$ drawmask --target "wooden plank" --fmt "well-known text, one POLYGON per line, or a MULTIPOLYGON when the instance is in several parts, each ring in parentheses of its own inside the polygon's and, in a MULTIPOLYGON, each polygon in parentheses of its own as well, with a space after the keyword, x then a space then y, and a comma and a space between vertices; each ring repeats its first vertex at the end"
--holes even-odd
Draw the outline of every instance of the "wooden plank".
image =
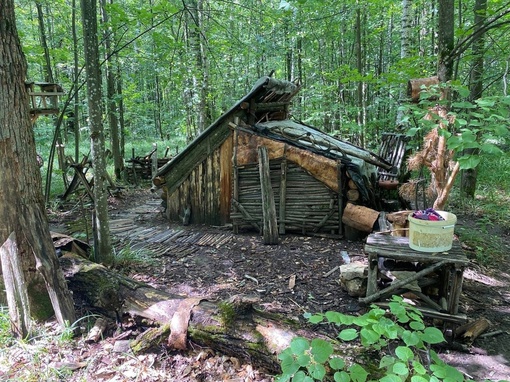
POLYGON ((233 205, 237 208, 243 217, 245 221, 249 223, 254 227, 260 232, 261 232, 261 227, 258 225, 257 220, 259 219, 254 219, 249 212, 245 209, 243 205, 236 200, 234 198, 232 201, 233 205))
POLYGON ((279 234, 284 236, 285 232, 286 207, 287 197, 286 195, 287 191, 287 161, 284 155, 284 158, 281 163, 281 176, 280 183, 279 218, 279 234))
POLYGON ((415 261, 425 263, 435 262, 446 259, 448 263, 459 265, 468 265, 469 261, 460 247, 459 243, 454 241, 452 248, 448 252, 432 253, 427 253, 414 250, 409 247, 409 238, 405 237, 397 237, 389 235, 379 234, 372 234, 367 237, 367 241, 365 248, 365 253, 376 253, 382 256, 390 257, 397 260, 408 261, 415 261))
POLYGON ((276 209, 274 198, 273 189, 271 185, 268 150, 265 146, 258 147, 260 179, 262 198, 263 226, 263 238, 264 244, 278 244, 279 240, 278 231, 276 209))

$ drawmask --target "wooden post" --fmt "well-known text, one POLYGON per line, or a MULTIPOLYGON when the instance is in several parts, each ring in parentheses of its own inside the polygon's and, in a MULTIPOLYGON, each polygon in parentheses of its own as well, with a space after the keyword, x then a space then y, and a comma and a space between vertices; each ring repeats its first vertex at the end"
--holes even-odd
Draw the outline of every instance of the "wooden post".
POLYGON ((9 310, 11 326, 11 332, 18 338, 24 338, 29 334, 30 326, 30 316, 28 295, 21 265, 19 261, 18 249, 16 243, 16 235, 13 231, 0 248, 0 259, 9 310))
MULTIPOLYGON (((234 128, 233 137, 234 140, 233 145, 233 159, 232 157, 233 164, 232 169, 233 167, 233 188, 232 203, 239 200, 239 189, 238 178, 239 180, 238 174, 237 155, 238 139, 238 135, 237 120, 234 120, 236 127, 234 128)), ((239 226, 237 222, 233 220, 233 233, 238 235, 239 231, 239 226)))
POLYGON ((63 144, 58 144, 57 142, 57 151, 58 161, 60 169, 62 172, 64 186, 66 189, 69 185, 66 173, 67 169, 65 161, 65 145, 63 144))
POLYGON ((158 163, 157 156, 158 158, 157 151, 157 143, 153 143, 153 151, 151 157, 152 161, 151 174, 151 178, 154 178, 157 172, 158 168, 158 163))
MULTIPOLYGON (((279 234, 284 235, 286 232, 285 222, 286 216, 286 194, 287 188, 286 190, 287 180, 287 161, 284 154, 284 157, 281 164, 280 192, 279 215, 279 234)), ((284 151, 286 150, 286 145, 284 151)))
POLYGON ((337 161, 337 172, 338 194, 338 233, 339 235, 343 235, 343 224, 342 220, 343 212, 343 192, 342 171, 342 165, 341 161, 337 161))
POLYGON ((267 148, 261 145, 258 149, 259 169, 261 189, 262 199, 263 225, 263 236, 264 244, 278 244, 279 239, 275 203, 271 182, 269 160, 267 148))

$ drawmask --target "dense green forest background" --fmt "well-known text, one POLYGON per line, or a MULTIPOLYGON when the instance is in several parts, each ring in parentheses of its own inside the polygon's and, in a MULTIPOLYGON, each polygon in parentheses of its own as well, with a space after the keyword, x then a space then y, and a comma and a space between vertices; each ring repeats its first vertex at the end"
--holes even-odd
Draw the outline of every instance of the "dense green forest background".
MULTIPOLYGON (((508 112, 507 89, 510 49, 508 36, 510 3, 498 0, 384 0, 370 1, 350 0, 334 1, 312 0, 166 0, 160 1, 100 0, 97 9, 98 31, 103 89, 103 118, 110 145, 118 138, 123 156, 131 156, 130 147, 144 142, 159 141, 172 148, 182 147, 248 92, 259 77, 273 72, 276 78, 299 82, 303 88, 293 104, 293 117, 329 133, 371 149, 377 149, 381 132, 415 132, 420 130, 417 116, 407 109, 406 88, 407 80, 437 75, 441 25, 438 9, 442 7, 452 16, 454 44, 447 45, 447 54, 452 65, 451 84, 458 86, 453 111, 470 111, 469 117, 458 118, 456 125, 458 132, 470 131, 463 141, 495 140, 499 144, 509 133, 505 124, 508 112), (481 105, 470 103, 483 97, 489 100, 485 111, 472 110, 481 105), (488 123, 493 126, 482 135, 479 130, 488 123)), ((76 160, 87 151, 88 110, 86 102, 82 19, 79 0, 17 0, 16 17, 29 68, 28 80, 60 83, 67 93, 61 100, 61 109, 65 109, 60 127, 65 133, 59 139, 77 143, 76 160)), ((36 139, 40 145, 49 145, 54 133, 56 120, 40 117, 35 127, 36 139)), ((470 145, 457 145, 457 149, 467 149, 470 145)), ((499 151, 492 147, 485 151, 499 151)))

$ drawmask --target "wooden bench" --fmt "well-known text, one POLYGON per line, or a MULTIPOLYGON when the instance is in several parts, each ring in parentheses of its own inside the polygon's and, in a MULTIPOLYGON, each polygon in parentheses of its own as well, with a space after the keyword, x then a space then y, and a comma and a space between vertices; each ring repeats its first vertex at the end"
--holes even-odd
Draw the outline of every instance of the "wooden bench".
POLYGON ((360 298, 360 303, 369 304, 386 297, 408 291, 410 283, 417 281, 425 285, 437 282, 438 292, 438 302, 420 291, 410 290, 427 306, 419 309, 426 315, 449 321, 461 323, 467 320, 465 316, 457 314, 460 295, 462 290, 463 276, 464 269, 469 263, 458 242, 454 241, 452 249, 446 252, 434 253, 419 252, 410 248, 408 237, 397 237, 381 234, 372 234, 368 236, 364 250, 368 257, 368 280, 366 297, 360 298), (381 289, 378 282, 384 271, 380 265, 389 258, 397 262, 419 265, 417 271, 402 279, 396 279, 381 289), (438 278, 432 279, 426 277, 438 273, 438 278))

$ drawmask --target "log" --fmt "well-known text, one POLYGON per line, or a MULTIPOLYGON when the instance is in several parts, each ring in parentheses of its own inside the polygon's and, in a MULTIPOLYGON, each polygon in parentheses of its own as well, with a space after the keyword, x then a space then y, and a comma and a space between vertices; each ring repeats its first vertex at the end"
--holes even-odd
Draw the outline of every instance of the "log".
POLYGON ((358 187, 355 182, 351 179, 349 179, 348 184, 348 188, 353 190, 357 190, 358 188, 358 187))
POLYGON ((127 314, 151 320, 161 326, 132 342, 131 346, 132 350, 143 351, 161 340, 161 336, 168 336, 175 320, 174 316, 179 313, 179 307, 190 304, 187 340, 204 347, 209 347, 222 353, 240 358, 272 373, 281 373, 277 354, 289 346, 291 340, 296 336, 311 338, 326 338, 314 332, 299 329, 299 323, 280 316, 255 309, 252 305, 258 300, 238 296, 227 301, 216 302, 199 299, 188 304, 191 299, 187 299, 182 296, 170 294, 129 278, 103 266, 67 252, 60 260, 63 271, 75 298, 89 305, 93 310, 113 317, 117 314, 127 314))
POLYGON ((358 190, 356 189, 351 189, 346 192, 347 200, 351 202, 355 202, 359 200, 360 194, 358 190))
POLYGON ((263 238, 264 244, 267 244, 271 245, 278 244, 279 240, 275 200, 271 182, 269 163, 269 157, 267 148, 263 146, 258 147, 259 163, 260 180, 262 199, 263 225, 263 238))
POLYGON ((29 301, 27 289, 18 251, 16 236, 15 232, 12 232, 4 243, 0 247, 0 262, 6 291, 11 329, 11 333, 18 338, 24 338, 30 333, 31 327, 29 301))
POLYGON ((342 222, 347 225, 360 231, 367 232, 372 232, 373 227, 379 216, 379 212, 364 206, 355 205, 351 203, 347 203, 342 216, 342 222))
POLYGON ((462 337, 470 342, 472 342, 483 333, 490 327, 490 321, 482 317, 481 319, 471 322, 465 324, 459 327, 455 331, 456 336, 462 335, 462 337))

